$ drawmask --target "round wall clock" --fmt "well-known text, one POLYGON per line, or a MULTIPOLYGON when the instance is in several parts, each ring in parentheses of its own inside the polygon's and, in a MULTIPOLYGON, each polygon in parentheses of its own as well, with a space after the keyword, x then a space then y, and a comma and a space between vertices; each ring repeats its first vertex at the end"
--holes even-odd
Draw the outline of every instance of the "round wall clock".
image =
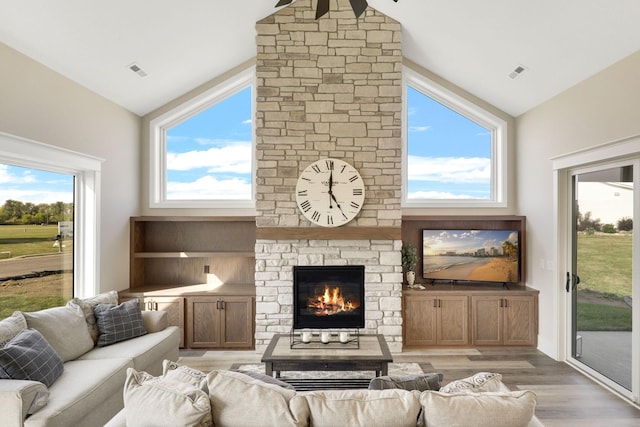
POLYGON ((352 220, 360 211, 364 202, 365 189, 363 179, 355 168, 348 163, 338 159, 327 158, 316 161, 305 168, 299 177, 296 188, 296 199, 298 207, 306 218, 313 223, 321 226, 330 227, 341 226, 352 220))

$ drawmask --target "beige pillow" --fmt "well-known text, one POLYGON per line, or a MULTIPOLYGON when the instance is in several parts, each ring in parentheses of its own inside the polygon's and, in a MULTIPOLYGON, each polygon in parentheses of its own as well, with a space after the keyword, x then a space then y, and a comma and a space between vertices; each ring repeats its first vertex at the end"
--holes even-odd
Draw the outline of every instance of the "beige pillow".
POLYGON ((167 359, 163 360, 163 378, 190 384, 202 390, 208 394, 207 376, 204 372, 177 363, 167 359))
POLYGON ((98 304, 111 304, 118 305, 118 291, 110 291, 95 296, 83 299, 78 298, 74 298, 67 302, 67 306, 78 307, 82 310, 90 336, 96 344, 99 333, 95 316, 93 311, 93 307, 98 304))
POLYGON ((127 427, 169 426, 176 427, 186 426, 201 427, 208 427, 213 426, 211 418, 211 408, 209 398, 205 392, 190 384, 161 377, 154 377, 144 372, 137 372, 132 368, 128 368, 124 389, 124 404, 126 423, 127 427))
POLYGON ((457 393, 451 394, 433 391, 425 391, 420 396, 420 402, 422 406, 423 422, 430 427, 526 427, 534 416, 536 401, 536 394, 531 391, 499 392, 469 393, 457 393))
POLYGON ((289 402, 296 392, 276 385, 266 383, 237 372, 220 370, 210 372, 207 376, 214 426, 307 426, 308 413, 304 411, 295 415, 289 410, 289 402))
POLYGON ((83 314, 79 307, 55 307, 34 312, 22 312, 27 323, 28 327, 38 330, 59 355, 64 362, 75 359, 92 349, 94 347, 94 343, 89 334, 83 314))
POLYGON ((389 389, 385 390, 337 390, 317 391, 299 394, 291 400, 291 408, 294 413, 301 408, 307 406, 310 414, 310 425, 317 427, 334 427, 338 424, 342 427, 373 426, 415 427, 420 410, 419 392, 396 389, 389 389))
POLYGON ((0 321, 0 347, 3 347, 17 335, 28 327, 25 318, 21 312, 14 312, 12 315, 0 321))
POLYGON ((440 392, 448 393, 471 392, 475 393, 480 392, 498 392, 503 391, 507 388, 502 384, 502 375, 498 373, 480 372, 469 377, 462 379, 453 381, 440 388, 440 392))

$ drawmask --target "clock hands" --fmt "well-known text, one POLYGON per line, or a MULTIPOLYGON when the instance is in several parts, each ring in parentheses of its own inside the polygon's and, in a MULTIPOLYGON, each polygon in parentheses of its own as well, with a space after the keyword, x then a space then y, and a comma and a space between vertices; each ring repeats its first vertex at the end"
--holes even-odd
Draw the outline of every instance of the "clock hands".
POLYGON ((330 203, 329 208, 331 209, 333 208, 332 201, 333 200, 343 216, 346 220, 348 218, 345 214, 335 196, 332 191, 333 183, 332 170, 330 173, 328 185, 329 187, 328 193, 330 197, 329 198, 330 203))

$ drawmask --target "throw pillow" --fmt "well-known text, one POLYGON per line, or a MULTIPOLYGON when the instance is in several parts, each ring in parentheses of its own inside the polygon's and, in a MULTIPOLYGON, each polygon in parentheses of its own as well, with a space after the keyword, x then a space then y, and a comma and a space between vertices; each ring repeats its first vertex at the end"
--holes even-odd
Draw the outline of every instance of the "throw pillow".
POLYGON ((533 418, 536 404, 536 394, 531 391, 468 393, 457 393, 451 394, 434 391, 425 391, 420 396, 424 423, 430 427, 526 427, 533 418))
POLYGON ((25 319, 21 312, 14 312, 12 315, 0 321, 0 347, 2 347, 19 333, 27 328, 27 324, 25 319))
POLYGON ((440 390, 443 375, 438 373, 427 373, 425 374, 420 374, 401 376, 383 376, 373 378, 370 383, 368 389, 371 390, 396 389, 413 390, 421 391, 430 390, 440 390))
POLYGON ((273 384, 269 384, 237 372, 221 370, 215 370, 207 374, 209 393, 213 415, 214 426, 234 425, 255 426, 307 426, 309 417, 308 410, 299 411, 294 415, 289 407, 289 402, 296 393, 273 384))
POLYGON ((190 384, 207 393, 208 395, 207 375, 203 372, 193 368, 179 364, 170 360, 166 359, 163 362, 163 378, 170 380, 182 382, 190 384))
POLYGON ((297 395, 292 399, 290 404, 292 412, 296 413, 298 409, 308 407, 310 424, 315 427, 333 427, 337 425, 344 427, 375 426, 415 427, 420 410, 419 393, 395 389, 393 390, 337 390, 315 391, 297 395))
POLYGON ((481 372, 463 379, 453 381, 441 388, 439 391, 446 393, 455 393, 466 392, 470 393, 485 392, 496 392, 503 391, 505 388, 501 380, 502 378, 501 374, 495 373, 481 372))
POLYGON ((27 380, 38 381, 50 387, 63 372, 63 361, 53 348, 47 341, 39 331, 32 329, 26 329, 20 333, 6 344, 0 351, 0 378, 5 379, 27 380))
POLYGON ((138 300, 134 299, 118 305, 108 304, 96 304, 93 309, 99 333, 96 345, 102 347, 143 335, 147 333, 144 327, 142 316, 138 300))
POLYGON ((170 426, 183 426, 206 427, 212 426, 211 407, 207 393, 190 384, 161 377, 154 377, 144 372, 138 372, 128 367, 124 390, 124 404, 126 423, 127 427, 170 426))
POLYGON ((98 304, 111 304, 118 305, 118 291, 111 291, 91 297, 82 299, 78 298, 74 298, 67 302, 67 306, 71 306, 80 307, 85 318, 90 335, 94 342, 94 345, 97 341, 98 335, 98 329, 93 311, 93 307, 98 304))
POLYGON ((28 327, 39 331, 65 362, 77 358, 90 350, 94 347, 94 343, 89 334, 83 314, 79 308, 67 307, 55 307, 34 312, 24 312, 23 314, 26 320, 28 327))

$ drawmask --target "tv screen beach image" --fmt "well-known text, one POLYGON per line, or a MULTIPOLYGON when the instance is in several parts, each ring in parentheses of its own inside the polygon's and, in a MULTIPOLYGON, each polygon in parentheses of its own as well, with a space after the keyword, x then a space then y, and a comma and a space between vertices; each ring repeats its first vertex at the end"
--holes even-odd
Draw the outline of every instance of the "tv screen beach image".
POLYGON ((423 234, 423 278, 433 280, 466 281, 514 283, 519 282, 519 246, 517 230, 480 230, 476 229, 460 230, 447 229, 431 230, 424 229, 423 234))

